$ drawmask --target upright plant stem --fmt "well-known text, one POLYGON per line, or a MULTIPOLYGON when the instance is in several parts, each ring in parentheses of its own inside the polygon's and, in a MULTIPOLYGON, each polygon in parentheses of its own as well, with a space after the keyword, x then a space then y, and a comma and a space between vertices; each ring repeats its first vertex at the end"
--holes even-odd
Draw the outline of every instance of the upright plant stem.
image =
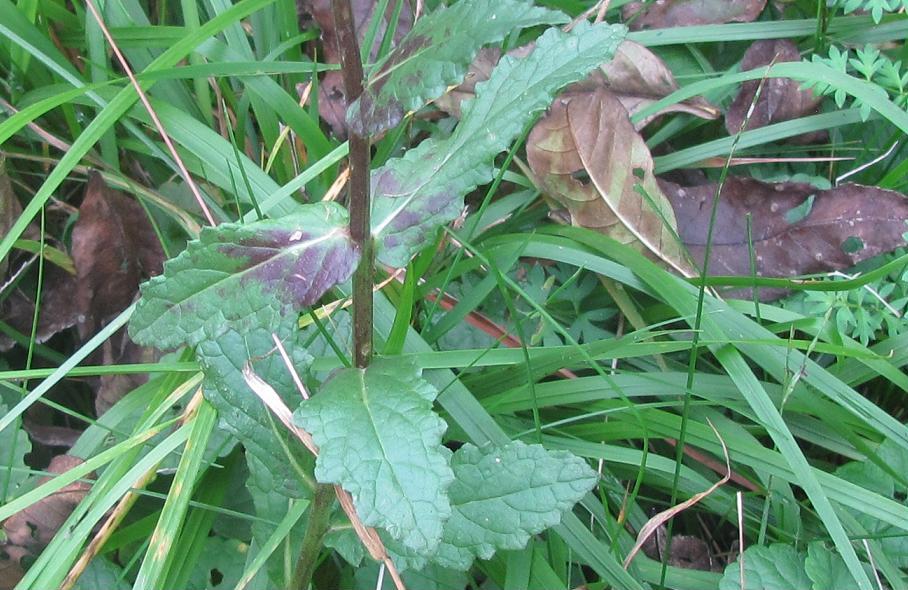
POLYGON ((321 549, 323 538, 329 527, 332 506, 335 495, 333 486, 326 484, 319 484, 309 508, 308 525, 303 539, 299 558, 293 576, 289 590, 306 590, 309 586, 316 567, 321 549))
MULTIPOLYGON (((350 173, 349 198, 350 226, 351 238, 361 251, 361 261, 353 277, 354 365, 361 368, 367 367, 372 357, 373 305, 372 283, 374 266, 372 242, 370 234, 370 214, 371 210, 369 173, 370 159, 369 139, 349 130, 349 151, 350 173)), ((350 0, 332 0, 332 8, 341 61, 342 73, 347 101, 351 102, 360 96, 363 90, 363 74, 350 0)))

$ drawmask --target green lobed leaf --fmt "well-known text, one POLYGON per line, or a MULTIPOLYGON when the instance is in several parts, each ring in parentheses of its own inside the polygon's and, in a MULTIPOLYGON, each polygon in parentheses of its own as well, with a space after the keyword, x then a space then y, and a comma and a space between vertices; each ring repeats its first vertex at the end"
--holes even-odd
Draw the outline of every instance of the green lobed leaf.
POLYGON ((449 464, 450 453, 440 443, 447 424, 432 411, 432 403, 439 392, 423 379, 419 368, 408 359, 377 360, 367 369, 345 369, 338 372, 313 398, 301 404, 294 416, 294 421, 311 434, 320 451, 316 464, 315 475, 319 482, 339 484, 352 495, 357 512, 366 525, 383 527, 406 547, 422 554, 432 554, 441 540, 443 523, 452 514, 447 489, 454 477, 449 464))
POLYGON ((475 557, 489 559, 498 550, 522 549, 533 535, 559 523, 564 513, 572 508, 597 482, 597 474, 583 460, 565 451, 550 451, 539 445, 527 445, 516 440, 502 447, 489 446, 480 448, 467 443, 453 455, 452 465, 456 479, 449 490, 453 511, 445 526, 441 545, 433 561, 442 566, 460 570, 468 570, 475 557))
POLYGON ((154 278, 141 286, 142 296, 130 321, 129 334, 136 342, 166 349, 185 344, 194 346, 205 340, 215 340, 230 329, 242 333, 257 327, 275 327, 286 313, 314 303, 329 288, 348 279, 358 262, 359 254, 349 236, 346 211, 335 203, 318 203, 305 206, 297 213, 275 220, 264 220, 247 224, 223 224, 215 228, 204 228, 199 239, 190 242, 187 250, 165 264, 163 275, 154 278))
POLYGON ((475 99, 463 105, 463 119, 449 139, 428 139, 399 158, 393 159, 372 173, 372 233, 376 238, 376 254, 379 261, 394 267, 404 267, 412 254, 427 243, 437 227, 456 218, 463 207, 462 197, 476 187, 493 179, 492 159, 511 144, 537 112, 547 107, 558 90, 582 78, 613 55, 625 34, 624 26, 581 22, 568 34, 554 28, 540 36, 533 52, 523 59, 505 56, 493 72, 489 80, 477 86, 475 99))
MULTIPOLYGON (((747 590, 806 590, 812 588, 812 583, 804 567, 805 555, 799 552, 792 546, 785 544, 775 544, 767 546, 750 546, 743 553, 745 586, 747 590)), ((727 565, 719 584, 719 590, 741 590, 739 560, 727 565)))
MULTIPOLYGON (((812 583, 811 590, 851 590, 854 586, 854 580, 838 553, 831 550, 821 541, 816 541, 809 544, 807 550, 807 555, 804 561, 804 568, 812 583)), ((873 578, 873 571, 865 564, 869 576, 873 578)))
POLYGON ((450 86, 461 82, 480 47, 501 41, 513 31, 536 25, 565 23, 569 18, 563 13, 535 6, 523 0, 466 0, 449 7, 442 7, 417 21, 413 28, 395 49, 374 65, 368 76, 363 94, 348 109, 347 122, 354 131, 362 135, 377 134, 398 124, 407 112, 421 108, 429 100, 438 97, 450 86))
POLYGON ((197 356, 205 374, 203 390, 206 399, 217 409, 221 428, 232 434, 244 445, 251 472, 255 475, 257 489, 293 497, 302 497, 300 474, 309 455, 296 438, 274 418, 266 407, 248 386, 242 373, 245 363, 250 362, 255 373, 273 387, 289 407, 295 406, 300 398, 289 372, 275 346, 272 333, 280 338, 297 371, 302 372, 312 359, 303 345, 303 336, 296 328, 296 313, 285 317, 279 327, 258 327, 241 334, 234 330, 227 330, 215 340, 204 340, 198 347, 197 356))

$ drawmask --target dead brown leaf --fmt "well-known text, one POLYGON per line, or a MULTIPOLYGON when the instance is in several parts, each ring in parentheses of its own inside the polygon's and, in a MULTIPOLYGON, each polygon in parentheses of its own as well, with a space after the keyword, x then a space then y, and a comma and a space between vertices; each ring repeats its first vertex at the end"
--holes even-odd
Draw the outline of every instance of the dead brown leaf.
MULTIPOLYGON (((159 356, 155 348, 138 346, 127 335, 125 329, 121 329, 102 344, 102 355, 101 364, 105 366, 154 362, 158 360, 159 356)), ((138 373, 134 374, 122 374, 104 375, 100 377, 95 399, 96 416, 101 416, 125 395, 137 387, 147 382, 148 378, 147 374, 138 373)))
POLYGON ((623 7, 623 17, 631 30, 671 28, 670 27, 754 21, 764 9, 767 0, 659 0, 648 2, 630 2, 623 7))
POLYGON ((667 539, 667 527, 661 525, 655 534, 646 539, 641 550, 650 558, 661 562, 666 553, 668 554, 667 564, 673 566, 688 569, 692 569, 704 571, 722 571, 714 558, 706 541, 691 535, 673 535, 670 544, 667 539))
MULTIPOLYGON (((21 206, 16 197, 12 188, 12 184, 6 171, 5 159, 0 158, 0 235, 6 236, 9 231, 21 213, 21 206)), ((5 257, 0 260, 0 279, 4 278, 8 267, 8 258, 5 257)))
MULTIPOLYGON (((829 272, 849 267, 863 260, 905 245, 903 236, 908 218, 908 198, 897 192, 850 183, 830 190, 819 190, 807 183, 764 183, 750 178, 728 177, 720 196, 709 264, 709 274, 750 276, 750 258, 745 215, 752 214, 752 233, 757 275, 776 277, 829 272)), ((717 187, 714 183, 686 188, 669 182, 659 181, 674 209, 680 235, 694 259, 702 265, 712 202, 717 187)), ((779 296, 779 292, 760 292, 766 299, 779 296)))
POLYGON ((161 272, 164 255, 157 237, 142 207, 116 190, 109 188, 99 174, 91 174, 72 237, 72 255, 77 271, 77 284, 74 296, 78 308, 83 316, 80 322, 80 334, 84 337, 93 333, 130 304, 137 293, 139 284, 145 279, 161 272))
MULTIPOLYGON (((821 99, 809 90, 802 90, 799 83, 787 78, 768 78, 763 81, 759 97, 754 101, 760 80, 746 81, 727 112, 725 122, 729 134, 733 135, 739 132, 752 105, 753 109, 744 130, 760 128, 770 124, 794 119, 818 112, 821 99)), ((748 71, 777 62, 801 61, 800 55, 796 45, 788 40, 761 40, 753 43, 746 52, 741 63, 741 71, 748 71)), ((808 134, 797 138, 799 143, 824 141, 829 134, 822 132, 808 134)))
MULTIPOLYGON (((619 47, 613 59, 602 66, 606 88, 616 95, 630 115, 678 90, 679 86, 665 62, 649 49, 633 41, 624 41, 619 47)), ((689 100, 672 105, 636 124, 637 130, 641 129, 661 114, 668 112, 683 112, 705 119, 717 119, 720 113, 718 109, 700 96, 689 100)))
MULTIPOLYGON (((7 546, 2 549, 9 555, 17 555, 21 565, 21 558, 27 555, 37 555, 51 540, 77 504, 83 499, 90 489, 90 483, 76 481, 8 518, 3 524, 7 546)), ((68 455, 58 455, 52 459, 47 471, 54 474, 61 474, 83 463, 81 459, 68 455)), ((51 477, 42 477, 37 484, 40 485, 51 479, 51 477)))
POLYGON ((548 114, 535 126, 527 140, 528 161, 539 186, 569 210, 574 224, 603 232, 625 243, 637 243, 641 250, 663 261, 687 276, 694 274, 693 267, 688 261, 682 245, 677 239, 675 217, 654 176, 652 158, 642 138, 630 122, 627 113, 618 98, 602 87, 590 92, 569 92, 558 98, 548 114))
MULTIPOLYGON (((45 264, 42 286, 41 305, 36 334, 36 342, 42 343, 61 331, 75 325, 80 314, 73 296, 77 285, 75 277, 53 264, 45 264)), ((34 293, 29 293, 22 289, 15 289, 7 299, 0 304, 0 318, 19 332, 27 336, 31 334, 34 311, 34 293)), ((0 334, 0 352, 10 350, 16 342, 4 334, 0 334)))

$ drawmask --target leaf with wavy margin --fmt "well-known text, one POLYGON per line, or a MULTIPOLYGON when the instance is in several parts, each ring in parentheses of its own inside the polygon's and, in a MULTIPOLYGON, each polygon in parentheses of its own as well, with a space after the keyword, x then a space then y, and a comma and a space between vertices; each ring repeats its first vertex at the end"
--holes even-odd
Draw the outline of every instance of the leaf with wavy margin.
POLYGON ((401 158, 394 159, 372 173, 373 206, 372 213, 372 233, 376 238, 376 254, 379 261, 394 267, 404 267, 411 256, 428 242, 438 227, 456 218, 463 207, 463 195, 494 178, 493 158, 511 144, 535 113, 547 107, 558 90, 580 79, 613 55, 625 33, 624 27, 604 24, 592 25, 582 22, 569 34, 551 28, 539 38, 535 50, 523 60, 505 56, 488 81, 477 86, 477 98, 463 107, 463 119, 449 139, 428 139, 401 158))
POLYGON ((503 447, 477 447, 467 443, 453 455, 452 465, 456 479, 449 490, 453 511, 451 517, 445 524, 442 542, 432 561, 451 569, 468 570, 475 558, 490 559, 497 550, 523 549, 531 536, 559 523, 564 513, 572 508, 596 483, 598 476, 583 460, 565 451, 550 451, 539 445, 527 445, 517 440, 503 447))
POLYGON ((446 490, 454 478, 449 463, 450 452, 440 443, 447 425, 431 408, 438 391, 421 377, 421 372, 411 361, 403 359, 376 360, 368 369, 345 369, 338 372, 314 397, 300 405, 294 416, 295 423, 311 434, 319 449, 315 475, 320 482, 339 484, 352 495, 358 515, 366 525, 383 527, 405 546, 421 554, 433 553, 441 540, 443 522, 452 514, 446 490))
POLYGON ((360 135, 375 134, 396 126, 407 112, 421 108, 428 100, 438 97, 450 86, 461 82, 469 65, 481 47, 501 41, 512 32, 535 25, 564 23, 569 19, 563 13, 535 6, 522 0, 466 0, 449 7, 442 7, 418 20, 414 27, 395 49, 375 64, 367 78, 364 92, 350 107, 347 114, 348 125, 360 135))
POLYGON ((130 336, 138 343, 170 348, 185 344, 194 346, 205 340, 214 340, 231 329, 243 333, 258 327, 273 327, 280 324, 283 315, 314 303, 331 287, 348 279, 359 260, 359 253, 349 236, 346 211, 335 203, 319 203, 303 207, 298 213, 275 220, 264 220, 248 224, 223 224, 215 228, 203 229, 200 238, 189 243, 187 250, 165 264, 164 273, 141 285, 142 297, 129 324, 130 336))

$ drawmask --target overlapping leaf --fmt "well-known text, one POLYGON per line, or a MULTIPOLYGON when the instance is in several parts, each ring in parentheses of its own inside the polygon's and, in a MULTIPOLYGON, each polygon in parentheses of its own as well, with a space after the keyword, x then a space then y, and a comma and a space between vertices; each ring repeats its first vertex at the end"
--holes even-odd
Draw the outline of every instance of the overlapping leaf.
MULTIPOLYGON (((793 589, 806 590, 812 588, 812 583, 804 568, 804 555, 796 550, 793 546, 782 544, 775 544, 767 546, 753 546, 746 549, 743 555, 745 588, 749 590, 770 590, 793 589)), ((719 585, 719 590, 742 590, 739 562, 735 561, 727 567, 719 585)))
POLYGON ((257 477, 256 487, 267 492, 276 491, 286 496, 301 497, 299 467, 306 461, 307 453, 296 439, 270 415, 268 410, 249 388, 242 374, 245 364, 251 361, 254 372, 269 383, 289 406, 297 405, 300 395, 294 387, 290 373, 276 349, 272 334, 280 338, 296 370, 302 373, 312 360, 301 342, 301 335, 296 328, 296 314, 285 316, 278 327, 258 326, 242 334, 234 330, 227 330, 215 340, 204 340, 198 347, 198 359, 205 373, 204 396, 217 409, 222 429, 232 434, 244 445, 251 472, 257 477), (257 469, 253 467, 254 462, 262 467, 257 469))
POLYGON ((438 391, 421 378, 419 370, 408 361, 375 361, 368 369, 346 369, 339 372, 310 400, 301 404, 294 417, 295 421, 312 436, 320 451, 315 472, 319 482, 339 484, 351 494, 358 514, 366 525, 383 527, 406 547, 422 554, 432 553, 441 541, 443 523, 452 514, 447 489, 455 477, 448 463, 450 453, 440 443, 447 424, 431 410, 438 391))
POLYGON ((91 335, 111 318, 127 307, 132 302, 142 280, 160 273, 165 254, 142 205, 107 186, 100 174, 95 173, 90 177, 72 234, 72 256, 77 271, 75 297, 77 307, 81 315, 80 332, 84 337, 91 335))
POLYGON ((493 177, 492 158, 508 147, 535 113, 548 106, 554 93, 565 86, 580 79, 613 55, 624 35, 624 27, 581 23, 569 34, 552 28, 541 36, 534 51, 522 60, 505 56, 488 81, 477 86, 477 97, 463 108, 463 119, 450 138, 443 140, 431 139, 375 171, 372 176, 373 205, 372 232, 377 238, 377 257, 382 262, 395 267, 404 266, 415 251, 424 245, 439 226, 452 220, 461 212, 463 196, 478 185, 491 181, 493 177))
MULTIPOLYGON (((728 177, 719 198, 709 264, 709 274, 750 276, 750 249, 752 243, 758 275, 787 277, 847 268, 867 258, 904 246, 905 221, 908 217, 908 198, 896 192, 853 184, 846 184, 830 190, 819 190, 807 183, 764 183, 750 178, 728 177), (752 215, 751 241, 747 232, 747 213, 752 215)), ((675 211, 680 235, 692 257, 699 263, 703 262, 712 203, 717 188, 716 184, 686 187, 660 182, 675 211)))
POLYGON ((562 13, 535 6, 523 0, 467 0, 448 7, 442 7, 418 21, 410 32, 395 49, 376 64, 368 76, 363 94, 350 107, 347 117, 348 125, 359 134, 375 134, 395 126, 408 111, 420 108, 429 100, 441 95, 448 87, 461 81, 469 64, 483 45, 499 42, 515 30, 541 24, 558 24, 566 21, 567 17, 562 13))
MULTIPOLYGON (((775 123, 793 119, 818 112, 822 98, 809 90, 802 89, 798 82, 785 78, 769 78, 762 81, 756 80, 745 82, 726 114, 726 130, 732 135, 744 130, 754 129, 775 123), (762 84, 758 97, 757 90, 762 84), (747 125, 743 126, 746 117, 747 125)), ((753 43, 744 56, 741 63, 741 71, 752 70, 772 63, 800 61, 800 54, 796 45, 790 40, 761 40, 753 43)), ((828 134, 824 132, 817 132, 796 138, 799 143, 804 143, 824 140, 828 134)))
POLYGON ((231 329, 243 333, 257 327, 273 327, 279 324, 283 315, 313 303, 328 289, 349 278, 360 256, 349 237, 346 212, 333 202, 305 206, 299 213, 276 220, 264 220, 248 224, 223 224, 215 228, 204 228, 199 240, 190 243, 187 250, 165 264, 164 274, 142 285, 142 298, 130 322, 130 335, 139 343, 153 344, 160 348, 171 348, 184 344, 194 346, 207 339, 214 340, 231 329))
POLYGON ((750 22, 756 19, 764 9, 767 0, 661 0, 657 2, 631 2, 622 7, 624 19, 630 19, 630 29, 635 30, 654 28, 667 28, 679 26, 701 25, 734 22, 750 22))
POLYGON ((528 138, 528 160, 540 186, 569 210, 574 224, 602 231, 625 243, 637 243, 652 256, 657 257, 685 275, 693 275, 693 268, 677 235, 677 225, 671 205, 663 194, 653 173, 653 161, 645 142, 630 123, 627 113, 618 99, 603 87, 589 92, 568 93, 558 99, 547 116, 536 125, 528 138), (588 176, 592 183, 584 184, 577 176, 588 176))
POLYGON ((559 523, 564 512, 568 510, 595 485, 598 476, 582 459, 563 451, 549 451, 540 445, 527 445, 516 440, 503 447, 476 447, 467 443, 451 459, 456 479, 449 491, 454 513, 445 525, 442 542, 433 561, 443 566, 461 570, 468 569, 476 557, 488 559, 498 550, 523 548, 531 536, 559 523))

